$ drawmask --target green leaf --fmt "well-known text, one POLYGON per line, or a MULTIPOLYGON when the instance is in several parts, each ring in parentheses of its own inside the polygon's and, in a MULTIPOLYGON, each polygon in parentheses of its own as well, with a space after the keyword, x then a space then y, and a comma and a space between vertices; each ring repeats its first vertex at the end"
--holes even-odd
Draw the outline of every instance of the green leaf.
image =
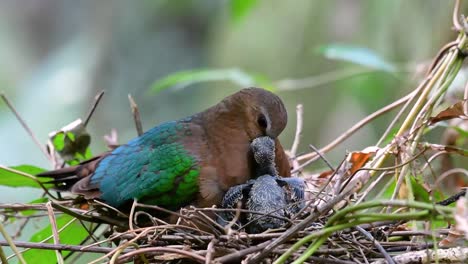
POLYGON ((386 61, 380 56, 372 50, 366 48, 348 45, 334 44, 329 44, 331 45, 322 46, 317 49, 318 53, 319 53, 330 59, 341 60, 350 62, 371 68, 372 68, 389 72, 393 72, 397 69, 394 65, 386 61))
POLYGON ((61 157, 65 160, 67 164, 71 165, 75 165, 84 160, 86 153, 90 153, 89 147, 91 140, 91 138, 84 125, 80 118, 62 128, 61 130, 52 132, 49 136, 50 140, 61 157))
POLYGON ((259 85, 266 89, 274 89, 273 85, 265 77, 258 75, 250 74, 235 68, 230 69, 202 69, 183 71, 175 73, 153 83, 150 91, 157 92, 173 87, 176 89, 181 89, 196 83, 214 81, 231 81, 237 84, 241 87, 247 87, 259 85))
POLYGON ((432 190, 432 195, 433 199, 431 199, 431 194, 429 194, 427 190, 420 184, 414 176, 412 177, 411 178, 411 184, 414 194, 416 202, 417 201, 428 202, 428 203, 432 201, 435 202, 442 200, 442 195, 439 191, 435 190, 432 190))
POLYGON ((64 149, 65 145, 65 134, 63 132, 59 132, 61 133, 58 133, 54 136, 52 141, 54 148, 58 151, 62 151, 64 149))
POLYGON ((257 0, 231 0, 230 4, 231 16, 234 22, 238 22, 242 20, 255 5, 257 2, 257 0))
MULTIPOLYGON (((12 187, 29 187, 40 188, 40 185, 33 180, 25 176, 0 168, 0 185, 12 187)), ((39 173, 46 171, 45 169, 40 168, 30 165, 22 165, 18 166, 13 166, 9 168, 20 171, 34 176, 39 173)), ((50 180, 50 178, 44 178, 40 180, 50 180)))
POLYGON ((74 142, 76 137, 74 136, 76 135, 71 132, 67 132, 66 134, 69 139, 73 142, 74 142))
MULTIPOLYGON (((88 233, 85 228, 81 225, 79 221, 75 221, 62 230, 59 234, 60 241, 62 244, 79 245, 82 241, 88 237, 88 233)), ((55 263, 56 259, 56 253, 52 250, 48 250, 32 249, 22 254, 27 262, 28 263, 55 263)), ((29 241, 32 242, 39 242, 43 240, 52 235, 52 229, 50 224, 44 228, 32 235, 29 241)), ((57 229, 59 230, 63 227, 73 219, 73 217, 68 215, 64 214, 56 217, 57 229)), ((62 256, 65 257, 71 253, 70 251, 62 251, 62 256)), ((53 243, 53 238, 51 238, 44 243, 53 243)))

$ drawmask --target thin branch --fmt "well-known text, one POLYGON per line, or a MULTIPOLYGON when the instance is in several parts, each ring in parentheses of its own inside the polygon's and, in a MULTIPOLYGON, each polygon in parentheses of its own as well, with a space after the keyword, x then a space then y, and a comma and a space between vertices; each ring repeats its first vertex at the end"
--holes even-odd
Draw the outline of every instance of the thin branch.
POLYGON ((362 234, 369 240, 373 242, 374 245, 384 257, 386 260, 388 264, 395 264, 395 262, 385 250, 379 242, 368 232, 359 226, 356 226, 355 229, 359 231, 362 234))
POLYGON ((13 106, 8 99, 5 94, 1 93, 0 96, 8 107, 12 112, 23 127, 32 139, 34 142, 39 148, 41 150, 48 160, 51 160, 51 157, 44 146, 42 145, 34 133, 24 120, 19 114, 13 106))
MULTIPOLYGON (((398 263, 404 264, 415 263, 414 260, 418 260, 418 263, 430 263, 434 260, 444 260, 444 263, 466 263, 468 260, 468 248, 458 247, 454 248, 444 249, 439 249, 435 250, 429 249, 413 252, 405 253, 394 257, 394 260, 398 263)), ((372 263, 373 264, 386 264, 385 260, 379 260, 372 263)))
POLYGON ((133 98, 129 93, 128 96, 128 97, 130 104, 131 109, 137 132, 138 136, 142 135, 143 134, 143 130, 142 126, 141 119, 139 111, 138 106, 135 102, 133 98))
POLYGON ((245 257, 245 256, 259 251, 266 247, 266 246, 270 244, 270 240, 262 243, 255 246, 252 246, 242 250, 233 252, 224 256, 214 259, 218 262, 223 263, 240 263, 243 257, 245 257))
POLYGON ((209 264, 212 263, 213 253, 215 252, 214 247, 218 240, 214 239, 208 244, 207 248, 207 252, 205 257, 206 259, 205 264, 209 264))
POLYGON ((101 99, 104 94, 104 90, 103 90, 95 96, 95 99, 93 104, 89 111, 84 123, 83 124, 84 127, 86 127, 95 110, 101 99))
MULTIPOLYGON (((333 141, 326 146, 320 149, 320 153, 326 153, 348 138, 358 130, 368 123, 381 115, 386 113, 403 104, 411 98, 415 92, 415 90, 407 95, 382 108, 361 120, 333 141)), ((298 160, 308 160, 299 167, 302 168, 314 161, 319 157, 315 152, 312 152, 298 157, 298 160)))
POLYGON ((467 83, 465 85, 464 94, 464 98, 463 98, 465 102, 464 107, 465 105, 464 109, 465 115, 467 115, 468 117, 468 105, 467 100, 468 102, 468 80, 467 83))
MULTIPOLYGON (((116 248, 103 247, 93 246, 95 247, 80 246, 64 244, 52 244, 40 242, 30 242, 16 241, 12 241, 15 246, 22 248, 35 249, 51 250, 74 251, 81 252, 104 253, 109 253, 116 248)), ((0 246, 9 246, 8 241, 0 241, 0 246)), ((124 252, 130 252, 128 250, 124 252)))
MULTIPOLYGON (((7 246, 9 246, 15 254, 17 257, 19 262, 23 264, 26 264, 26 262, 22 255, 18 250, 14 242, 6 231, 3 224, 0 221, 0 232, 3 236, 6 241, 1 241, 0 241, 0 245, 7 246), (2 242, 4 243, 2 244, 1 242, 2 242)), ((7 263, 6 261, 5 263, 7 263)))
POLYGON ((291 157, 295 157, 299 146, 300 140, 302 134, 303 122, 303 106, 302 104, 298 104, 296 107, 296 113, 297 117, 296 130, 295 136, 292 147, 291 148, 291 152, 290 150, 291 157))
MULTIPOLYGON (((57 225, 53 209, 51 202, 50 201, 46 203, 47 211, 48 211, 48 215, 51 226, 54 243, 56 245, 60 244, 59 234, 57 230, 57 225)), ((56 250, 57 263, 62 264, 64 263, 63 257, 60 250, 56 250)))
POLYGON ((205 257, 199 255, 195 253, 189 251, 166 247, 151 247, 147 248, 144 248, 135 250, 130 252, 123 255, 118 258, 117 262, 120 263, 127 261, 134 256, 141 254, 148 253, 158 252, 179 254, 187 257, 199 263, 205 263, 205 257))
POLYGON ((313 145, 311 144, 309 144, 309 146, 313 151, 319 155, 319 156, 332 171, 335 171, 335 169, 330 162, 320 151, 320 150, 313 145))
POLYGON ((452 21, 454 28, 458 31, 463 31, 463 27, 460 24, 459 20, 459 16, 460 0, 456 0, 452 16, 452 21))

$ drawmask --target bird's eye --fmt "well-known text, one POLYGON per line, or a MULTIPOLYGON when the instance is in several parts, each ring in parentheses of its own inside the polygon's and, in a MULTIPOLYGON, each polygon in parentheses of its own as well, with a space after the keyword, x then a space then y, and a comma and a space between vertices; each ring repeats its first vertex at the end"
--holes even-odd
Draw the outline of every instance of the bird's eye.
POLYGON ((263 128, 266 129, 268 125, 268 123, 266 117, 262 114, 258 117, 257 121, 258 125, 263 128))

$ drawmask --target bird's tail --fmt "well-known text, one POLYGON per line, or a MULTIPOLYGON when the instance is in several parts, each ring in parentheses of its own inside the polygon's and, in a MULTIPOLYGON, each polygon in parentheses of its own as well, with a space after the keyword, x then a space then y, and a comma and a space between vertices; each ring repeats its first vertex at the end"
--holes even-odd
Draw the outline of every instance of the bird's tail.
POLYGON ((92 174, 96 168, 97 164, 100 160, 100 157, 98 156, 74 166, 67 167, 55 170, 48 171, 40 173, 35 176, 40 177, 46 177, 51 179, 42 183, 49 184, 53 184, 56 190, 63 191, 69 191, 73 185, 82 179, 92 174))
POLYGON ((60 191, 68 191, 71 187, 75 183, 80 179, 77 175, 78 165, 76 166, 68 167, 60 169, 49 171, 44 172, 36 175, 38 177, 44 177, 51 178, 51 180, 43 182, 43 183, 48 184, 52 184, 56 187, 53 188, 60 191))

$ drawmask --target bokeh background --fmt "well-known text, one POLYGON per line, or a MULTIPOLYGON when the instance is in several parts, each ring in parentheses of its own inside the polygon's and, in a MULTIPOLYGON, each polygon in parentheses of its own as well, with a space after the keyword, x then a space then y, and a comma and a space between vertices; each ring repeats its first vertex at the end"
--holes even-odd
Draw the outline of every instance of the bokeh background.
MULTIPOLYGON (((308 151, 308 143, 320 147, 339 135, 360 119, 415 88, 425 66, 443 44, 454 39, 454 32, 450 30, 453 1, 427 0, 327 0, 258 0, 250 2, 243 12, 234 3, 240 1, 184 0, 179 1, 159 0, 127 1, 123 0, 80 1, 65 0, 1 0, 0 5, 0 90, 4 92, 41 141, 46 143, 48 133, 86 115, 95 95, 102 90, 106 92, 88 126, 92 138, 92 152, 97 153, 107 150, 102 136, 114 128, 118 130, 119 142, 125 142, 136 135, 127 97, 130 93, 139 105, 145 130, 164 121, 177 119, 205 109, 242 87, 237 82, 219 81, 197 83, 181 89, 170 88, 157 92, 150 92, 154 82, 179 71, 199 69, 231 70, 236 69, 260 76, 283 98, 290 116, 289 123, 281 138, 286 148, 290 148, 293 140, 296 120, 295 109, 298 103, 304 104, 304 131, 300 152, 308 151), (397 68, 392 72, 364 67, 351 63, 327 58, 320 50, 330 44, 348 45, 370 49, 397 68)), ((0 102, 0 164, 7 165, 31 164, 46 168, 51 166, 6 106, 0 102)), ((335 161, 344 156, 344 150, 360 149, 373 144, 386 127, 392 115, 377 119, 328 155, 335 161)), ((0 188, 1 201, 28 201, 37 194, 28 189, 18 195, 18 189, 0 188)))

